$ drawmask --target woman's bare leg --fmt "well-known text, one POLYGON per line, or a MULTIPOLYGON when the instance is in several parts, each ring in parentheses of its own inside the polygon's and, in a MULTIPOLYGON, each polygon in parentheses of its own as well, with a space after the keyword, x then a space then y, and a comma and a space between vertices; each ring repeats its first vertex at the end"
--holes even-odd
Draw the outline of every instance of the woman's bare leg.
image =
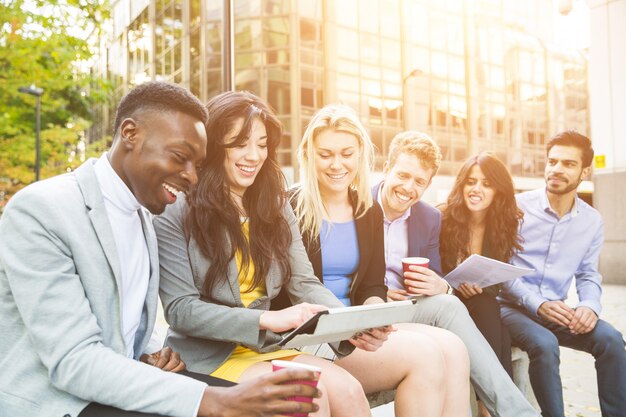
POLYGON ((334 417, 370 417, 371 413, 368 402, 361 384, 356 378, 343 368, 330 361, 310 355, 299 355, 292 360, 312 365, 322 368, 321 376, 320 380, 324 385, 330 409, 330 415, 334 417))
POLYGON ((432 340, 437 343, 443 353, 446 366, 445 379, 446 397, 442 416, 447 417, 447 416, 454 417, 467 415, 469 407, 469 359, 467 351, 461 339, 452 333, 443 329, 421 324, 409 323, 404 323, 397 325, 398 329, 428 336, 432 340))
POLYGON ((382 347, 375 352, 368 352, 361 350, 356 350, 350 355, 334 362, 355 376, 361 383, 367 393, 390 389, 396 389, 395 405, 395 416, 400 417, 441 417, 445 404, 445 376, 446 368, 442 352, 438 344, 426 336, 413 332, 399 330, 392 333, 382 347))

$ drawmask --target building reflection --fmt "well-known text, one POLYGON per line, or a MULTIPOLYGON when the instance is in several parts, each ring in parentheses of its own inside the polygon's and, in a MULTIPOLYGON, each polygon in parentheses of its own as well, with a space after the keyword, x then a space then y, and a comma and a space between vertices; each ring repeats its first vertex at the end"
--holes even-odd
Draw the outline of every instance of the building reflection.
MULTIPOLYGON (((474 152, 490 150, 507 164, 515 177, 538 177, 543 173, 546 139, 559 130, 575 129, 589 135, 586 56, 580 51, 559 49, 554 45, 553 20, 555 5, 549 0, 300 0, 235 0, 235 89, 247 89, 267 99, 276 110, 286 129, 280 149, 280 163, 287 167, 295 163, 295 149, 308 120, 315 111, 327 103, 342 102, 358 111, 379 151, 377 161, 379 169, 393 135, 404 129, 417 129, 431 134, 442 147, 444 159, 440 173, 453 176, 461 161, 474 152)), ((222 0, 121 0, 112 2, 112 30, 102 42, 106 50, 96 68, 114 84, 113 103, 131 87, 152 78, 183 84, 204 101, 221 91, 222 0)), ((102 108, 91 134, 93 138, 107 134, 114 109, 102 108)))

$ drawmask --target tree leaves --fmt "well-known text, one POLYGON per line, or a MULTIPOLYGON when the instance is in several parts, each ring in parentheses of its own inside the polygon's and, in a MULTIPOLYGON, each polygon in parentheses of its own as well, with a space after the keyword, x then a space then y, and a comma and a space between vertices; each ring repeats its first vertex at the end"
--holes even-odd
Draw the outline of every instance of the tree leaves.
POLYGON ((95 79, 86 69, 90 66, 86 64, 97 51, 95 47, 101 25, 108 16, 108 8, 104 1, 72 0, 34 1, 12 0, 0 0, 0 205, 18 189, 34 180, 35 148, 35 97, 18 92, 18 88, 34 84, 44 90, 41 100, 41 178, 52 176, 75 167, 75 162, 68 164, 69 152, 80 141, 84 130, 90 126, 91 111, 95 103, 102 102, 106 99, 108 87, 107 81, 95 79), (92 86, 97 86, 96 94, 91 93, 92 86))

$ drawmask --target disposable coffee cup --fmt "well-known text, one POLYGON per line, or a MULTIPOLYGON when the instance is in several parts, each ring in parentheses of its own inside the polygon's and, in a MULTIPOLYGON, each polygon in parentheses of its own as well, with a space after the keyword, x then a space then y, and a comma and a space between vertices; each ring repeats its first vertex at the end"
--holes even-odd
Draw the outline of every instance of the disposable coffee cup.
POLYGON ((424 257, 408 257, 402 259, 403 270, 404 272, 408 272, 410 271, 409 266, 414 265, 419 266, 427 268, 429 267, 429 259, 424 257))
MULTIPOLYGON (((278 360, 272 360, 271 362, 273 372, 278 371, 282 369, 289 368, 306 369, 315 372, 317 375, 317 380, 292 380, 284 383, 287 384, 300 384, 309 385, 315 387, 317 386, 317 381, 321 372, 321 368, 315 366, 292 361, 278 360)), ((287 397, 286 400, 311 403, 314 398, 302 396, 295 396, 293 397, 287 397)), ((290 414, 286 414, 287 416, 300 417, 308 417, 308 413, 294 413, 290 414)))

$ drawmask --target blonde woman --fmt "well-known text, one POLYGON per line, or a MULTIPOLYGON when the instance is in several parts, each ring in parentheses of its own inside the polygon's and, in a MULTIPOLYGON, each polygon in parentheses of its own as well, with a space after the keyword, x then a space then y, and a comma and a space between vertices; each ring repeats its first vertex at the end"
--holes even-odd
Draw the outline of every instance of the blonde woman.
MULTIPOLYGON (((347 106, 331 105, 323 108, 313 117, 300 144, 298 154, 302 184, 294 192, 292 200, 302 233, 304 245, 317 277, 346 305, 383 303, 386 299, 383 223, 381 207, 372 200, 369 182, 369 175, 373 157, 373 145, 355 113, 347 106)), ((418 333, 418 325, 411 325, 415 331, 407 331, 402 328, 391 334, 385 344, 375 352, 356 351, 348 356, 337 360, 336 364, 347 370, 361 382, 366 393, 396 388, 395 415, 399 417, 414 416, 459 416, 467 414, 469 395, 469 367, 466 350, 461 341, 451 334, 446 334, 446 348, 436 337, 418 333)))

